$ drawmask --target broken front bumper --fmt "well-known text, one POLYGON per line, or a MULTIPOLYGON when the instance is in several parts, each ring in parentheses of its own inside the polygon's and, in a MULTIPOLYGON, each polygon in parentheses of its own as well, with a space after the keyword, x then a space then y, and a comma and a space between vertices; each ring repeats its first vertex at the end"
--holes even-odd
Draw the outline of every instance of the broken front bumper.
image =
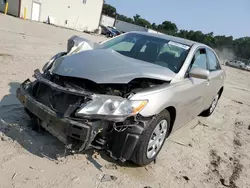
POLYGON ((23 84, 20 85, 20 89, 19 87, 16 92, 17 97, 20 101, 27 109, 29 112, 33 114, 41 120, 41 126, 43 127, 62 142, 65 144, 71 144, 67 141, 69 137, 82 141, 83 145, 82 144, 83 148, 87 146, 88 146, 92 129, 90 125, 80 122, 72 120, 68 118, 62 117, 57 115, 55 111, 51 110, 50 108, 43 104, 39 102, 31 96, 27 90, 28 84, 30 84, 30 80, 26 80, 23 84))
MULTIPOLYGON (((32 114, 31 116, 37 117, 40 121, 41 126, 62 142, 67 145, 71 144, 72 138, 81 142, 80 150, 84 150, 89 148, 93 139, 93 132, 98 132, 95 126, 92 124, 83 123, 83 121, 77 121, 70 118, 67 114, 61 115, 57 113, 53 110, 47 106, 36 100, 32 95, 32 84, 29 80, 24 81, 16 91, 17 97, 24 106, 28 111, 28 114, 32 114)), ((109 135, 108 143, 104 148, 109 152, 111 157, 117 160, 125 161, 130 160, 133 155, 135 149, 139 140, 140 136, 144 130, 144 128, 137 124, 129 125, 129 127, 124 131, 120 132, 113 130, 109 135)), ((37 77, 38 81, 45 83, 51 87, 60 90, 66 90, 63 88, 61 88, 45 79, 37 77)), ((65 92, 77 93, 77 95, 81 95, 85 96, 87 93, 82 93, 78 91, 67 91, 65 92)))

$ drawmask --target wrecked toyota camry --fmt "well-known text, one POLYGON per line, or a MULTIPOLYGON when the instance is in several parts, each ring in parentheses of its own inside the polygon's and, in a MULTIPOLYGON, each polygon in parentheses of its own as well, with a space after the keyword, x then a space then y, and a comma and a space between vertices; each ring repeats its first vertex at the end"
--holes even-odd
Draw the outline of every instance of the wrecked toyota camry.
POLYGON ((99 44, 93 43, 85 39, 75 36, 71 37, 68 41, 67 51, 59 53, 45 64, 41 72, 37 68, 34 72, 34 81, 28 79, 21 84, 17 91, 17 97, 24 106, 30 118, 36 122, 36 126, 44 128, 66 145, 68 148, 82 151, 93 148, 106 150, 112 158, 122 161, 130 160, 141 166, 150 163, 156 158, 169 134, 183 125, 198 115, 208 116, 212 114, 222 93, 225 74, 221 67, 216 53, 208 46, 184 39, 160 34, 152 34, 144 32, 129 32, 99 44))

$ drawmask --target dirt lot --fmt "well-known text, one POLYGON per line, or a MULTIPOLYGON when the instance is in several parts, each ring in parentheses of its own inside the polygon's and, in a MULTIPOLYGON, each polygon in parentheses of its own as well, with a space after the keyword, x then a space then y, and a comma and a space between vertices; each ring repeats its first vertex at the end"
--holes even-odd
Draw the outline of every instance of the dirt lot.
POLYGON ((66 42, 68 38, 75 34, 83 36, 95 41, 102 41, 104 38, 46 25, 17 19, 0 14, 0 187, 6 188, 13 187, 37 188, 44 187, 49 188, 53 187, 106 188, 110 187, 131 188, 143 188, 148 186, 153 188, 184 187, 210 187, 215 188, 222 187, 239 188, 250 187, 250 72, 241 71, 233 68, 224 67, 227 73, 227 78, 224 93, 214 114, 209 118, 198 118, 192 121, 188 125, 172 134, 167 141, 155 164, 140 168, 128 163, 122 165, 116 163, 103 153, 99 154, 91 150, 85 154, 79 154, 63 157, 64 147, 60 142, 48 133, 39 133, 32 131, 28 124, 28 118, 25 114, 22 107, 15 97, 15 91, 19 84, 32 74, 34 69, 39 68, 53 55, 58 52, 66 49, 66 42), (104 174, 116 176, 105 182, 104 174))

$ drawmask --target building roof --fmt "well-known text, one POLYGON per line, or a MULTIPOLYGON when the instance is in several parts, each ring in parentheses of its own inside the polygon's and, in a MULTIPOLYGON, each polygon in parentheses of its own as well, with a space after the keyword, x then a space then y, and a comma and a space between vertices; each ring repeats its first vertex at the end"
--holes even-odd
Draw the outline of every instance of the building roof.
POLYGON ((176 37, 164 34, 152 33, 145 32, 141 31, 132 31, 134 32, 129 32, 132 33, 142 34, 145 35, 155 37, 164 39, 169 40, 183 44, 190 46, 194 45, 195 44, 200 44, 200 43, 190 40, 178 37, 176 37))

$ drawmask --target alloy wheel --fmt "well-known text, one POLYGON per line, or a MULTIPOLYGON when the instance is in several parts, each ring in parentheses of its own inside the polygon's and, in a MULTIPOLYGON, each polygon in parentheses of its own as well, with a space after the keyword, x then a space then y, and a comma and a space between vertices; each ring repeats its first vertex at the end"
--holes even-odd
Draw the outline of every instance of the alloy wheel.
POLYGON ((168 124, 167 120, 163 120, 159 122, 152 133, 149 140, 147 148, 147 158, 152 158, 157 154, 161 147, 163 143, 167 132, 168 124))

